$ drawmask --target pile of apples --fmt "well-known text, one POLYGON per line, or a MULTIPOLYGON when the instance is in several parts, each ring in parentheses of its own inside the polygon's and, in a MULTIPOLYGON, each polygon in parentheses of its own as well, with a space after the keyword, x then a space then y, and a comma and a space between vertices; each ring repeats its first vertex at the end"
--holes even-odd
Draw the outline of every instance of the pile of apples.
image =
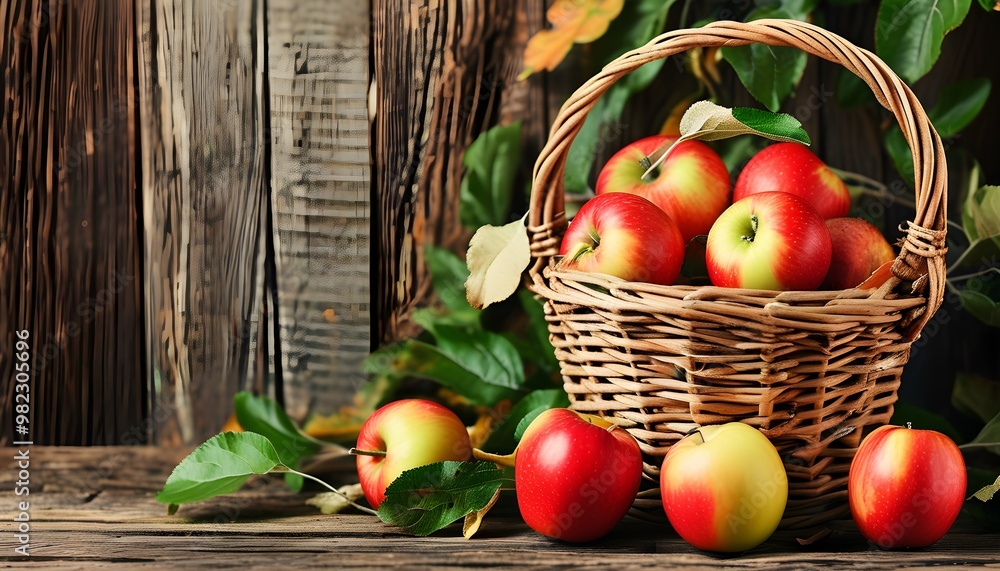
POLYGON ((858 286, 878 268, 896 257, 893 248, 876 228, 861 218, 848 218, 851 200, 845 183, 804 145, 796 143, 775 143, 756 154, 740 172, 734 187, 726 166, 716 152, 704 142, 689 140, 675 145, 658 171, 645 178, 640 160, 665 145, 675 142, 677 137, 655 136, 637 140, 618 151, 604 166, 597 180, 596 197, 584 204, 567 229, 561 245, 559 266, 564 269, 607 274, 627 280, 666 285, 676 284, 683 263, 704 264, 709 280, 716 286, 771 290, 840 290, 858 286), (704 250, 695 247, 694 237, 707 234, 704 250))
MULTIPOLYGON (((568 542, 591 542, 607 534, 623 519, 635 499, 643 475, 641 446, 626 430, 600 417, 563 409, 550 409, 537 416, 525 431, 514 454, 514 484, 520 513, 529 527, 546 536, 568 542)), ((691 545, 706 551, 737 552, 754 548, 770 538, 783 517, 788 494, 787 474, 777 449, 759 430, 738 421, 714 426, 702 426, 672 445, 662 461, 659 484, 664 511, 676 532, 691 545)), ((960 511, 966 492, 965 463, 955 443, 942 433, 885 425, 865 437, 849 469, 849 504, 861 534, 883 549, 921 547, 934 543, 948 531, 960 511)), ((358 441, 357 471, 366 500, 376 509, 385 500, 386 487, 405 470, 447 460, 465 461, 473 457, 468 430, 450 409, 428 400, 408 399, 391 403, 377 410, 363 425, 358 441)))

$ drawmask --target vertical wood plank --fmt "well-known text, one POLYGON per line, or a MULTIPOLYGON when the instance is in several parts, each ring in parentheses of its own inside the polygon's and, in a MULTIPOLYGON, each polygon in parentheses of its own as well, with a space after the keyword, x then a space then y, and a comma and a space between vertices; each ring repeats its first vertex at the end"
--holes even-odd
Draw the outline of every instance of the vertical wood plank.
POLYGON ((264 125, 261 77, 265 63, 261 48, 261 3, 256 0, 205 2, 194 0, 144 0, 139 3, 141 155, 147 288, 147 343, 150 356, 150 374, 159 390, 160 405, 173 409, 168 421, 161 426, 161 443, 196 442, 217 432, 231 410, 232 395, 247 383, 252 346, 259 332, 254 317, 261 308, 258 274, 262 271, 261 216, 266 197, 267 166, 264 160, 264 125))
POLYGON ((422 0, 404 3, 387 0, 373 0, 373 31, 372 42, 375 116, 372 125, 373 181, 377 203, 373 213, 373 231, 377 237, 377 259, 373 262, 376 312, 375 339, 379 343, 413 335, 418 329, 407 318, 414 308, 432 298, 422 247, 429 243, 462 250, 468 237, 458 221, 459 188, 464 169, 460 161, 465 149, 480 133, 498 122, 503 89, 520 69, 505 59, 511 52, 507 47, 519 3, 496 0, 422 0))
POLYGON ((269 70, 270 122, 275 253, 276 257, 282 367, 286 409, 300 419, 312 410, 328 413, 347 402, 364 379, 361 362, 370 350, 370 170, 368 102, 370 6, 350 0, 269 0, 267 5, 269 70))
POLYGON ((68 445, 120 444, 142 425, 146 390, 143 373, 142 320, 134 161, 135 97, 133 81, 134 26, 133 3, 129 0, 82 0, 75 2, 4 0, 0 2, 0 60, 2 64, 0 119, 0 302, 0 445, 19 440, 68 445), (14 331, 30 332, 30 433, 12 436, 14 404, 14 331))

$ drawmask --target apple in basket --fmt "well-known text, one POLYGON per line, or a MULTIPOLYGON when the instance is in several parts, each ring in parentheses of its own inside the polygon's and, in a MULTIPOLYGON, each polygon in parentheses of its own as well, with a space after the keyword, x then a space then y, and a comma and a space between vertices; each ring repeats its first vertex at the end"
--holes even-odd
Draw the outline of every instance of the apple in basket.
POLYGON ((619 192, 635 194, 648 199, 667 213, 677 224, 685 243, 698 235, 706 234, 714 221, 730 203, 731 182, 729 172, 720 157, 711 147, 700 141, 686 141, 677 145, 648 180, 641 178, 645 170, 638 162, 665 144, 672 143, 677 137, 663 136, 651 136, 636 141, 624 147, 609 159, 600 172, 596 185, 596 194, 619 192))
POLYGON ((650 201, 637 195, 622 193, 610 193, 597 196, 585 203, 569 225, 561 243, 559 267, 564 269, 607 274, 629 281, 644 282, 666 285, 672 284, 678 275, 684 257, 685 245, 681 234, 673 220, 664 212, 650 201))
POLYGON ((739 421, 725 424, 701 427, 672 446, 665 457, 660 472, 660 491, 664 510, 671 524, 681 537, 697 548, 712 551, 735 552, 751 549, 767 540, 778 526, 784 512, 788 493, 787 476, 781 459, 773 444, 758 430, 739 421))
POLYGON ((797 143, 778 143, 769 146, 757 153, 745 166, 737 178, 733 194, 734 203, 750 195, 766 192, 788 192, 806 199, 823 219, 846 217, 850 208, 850 194, 843 180, 804 145, 797 143))
POLYGON ((569 542, 585 542, 601 538, 624 517, 635 499, 642 475, 642 459, 640 449, 634 438, 625 430, 600 417, 560 408, 547 410, 532 421, 522 436, 515 455, 515 487, 518 505, 524 521, 532 528, 543 535, 569 542))
POLYGON ((462 461, 471 459, 472 449, 468 432, 464 424, 453 411, 435 402, 422 399, 405 399, 390 403, 376 410, 363 424, 358 437, 357 447, 350 452, 357 454, 357 471, 364 496, 371 506, 377 509, 384 499, 386 488, 404 471, 429 464, 451 460, 462 461))
POLYGON ((896 255, 892 247, 880 231, 867 221, 859 218, 836 218, 825 221, 832 240, 832 257, 829 270, 820 289, 838 290, 856 287, 866 280, 871 274, 885 263, 893 260, 896 255))
POLYGON ((850 466, 848 483, 849 503, 854 520, 864 536, 884 549, 926 547, 944 536, 959 514, 966 496, 966 470, 962 453, 954 442, 944 434, 930 430, 920 430, 895 426, 882 426, 871 433, 863 440, 850 466))
POLYGON ((816 290, 824 279, 830 266, 832 251, 831 235, 822 217, 803 199, 796 195, 783 192, 769 192, 750 195, 736 202, 723 213, 711 228, 706 245, 706 263, 710 280, 716 286, 772 290, 816 290))

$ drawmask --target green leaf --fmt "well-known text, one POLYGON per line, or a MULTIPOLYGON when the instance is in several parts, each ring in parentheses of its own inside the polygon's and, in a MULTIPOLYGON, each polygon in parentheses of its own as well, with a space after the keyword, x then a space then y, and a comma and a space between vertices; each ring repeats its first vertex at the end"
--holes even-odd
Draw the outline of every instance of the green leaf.
POLYGON ((1000 11, 1000 0, 979 0, 979 3, 984 10, 989 11, 1000 11))
POLYGON ((839 105, 844 108, 853 108, 874 100, 874 96, 868 85, 859 77, 845 68, 841 67, 838 72, 837 92, 836 97, 839 105))
POLYGON ((434 290, 444 305, 452 312, 470 312, 472 308, 466 299, 464 285, 469 276, 469 270, 465 262, 456 254, 445 248, 428 244, 424 248, 424 255, 427 262, 434 290))
POLYGON ((480 309, 507 298, 515 292, 521 281, 521 274, 531 261, 530 246, 524 222, 525 218, 502 226, 484 226, 478 229, 470 241, 469 249, 466 256, 466 260, 470 273, 465 285, 467 300, 472 307, 480 309))
POLYGON ((1000 234, 991 237, 978 239, 971 243, 959 256, 956 260, 948 265, 948 274, 958 274, 972 272, 982 272, 993 266, 997 266, 997 255, 1000 250, 1000 234))
POLYGON ((939 431, 955 441, 963 440, 960 433, 947 419, 940 415, 903 402, 897 402, 894 406, 894 411, 889 423, 894 425, 901 426, 911 423, 913 428, 939 431))
POLYGON ((446 461, 405 471, 388 486, 385 499, 378 509, 378 515, 383 521, 406 529, 418 536, 425 536, 443 528, 473 512, 483 509, 491 500, 503 482, 503 472, 490 462, 464 462, 446 461))
MULTIPOLYGON (((930 120, 941 137, 952 137, 973 121, 985 105, 991 89, 990 80, 983 78, 969 80, 963 80, 944 88, 935 104, 927 113, 930 120)), ((911 185, 914 179, 912 154, 898 125, 894 125, 885 133, 884 145, 897 170, 906 182, 911 185)))
POLYGON ((416 340, 408 340, 393 362, 393 371, 395 375, 410 376, 435 381, 464 397, 475 404, 491 406, 502 400, 517 398, 518 392, 510 387, 497 384, 497 381, 503 382, 507 381, 506 376, 500 379, 480 376, 481 370, 473 370, 464 363, 459 363, 439 348, 416 340))
MULTIPOLYGON (((321 443, 301 433, 295 424, 277 403, 265 397, 257 397, 246 391, 242 391, 234 397, 234 408, 238 422, 245 431, 258 433, 268 439, 278 453, 280 460, 285 466, 295 468, 301 457, 313 455, 319 450, 321 443)), ((290 488, 297 484, 301 489, 301 481, 291 478, 290 488)))
POLYGON ((468 230, 474 230, 484 225, 501 225, 506 222, 510 205, 514 182, 520 160, 520 143, 521 125, 519 121, 507 126, 496 126, 481 134, 466 150, 463 156, 463 164, 467 171, 461 183, 459 216, 462 223, 468 230))
POLYGON ((275 471, 280 471, 284 468, 272 443, 264 436, 251 432, 224 432, 210 439, 197 448, 177 465, 156 497, 157 501, 170 505, 194 502, 237 491, 252 475, 260 475, 275 471))
POLYGON ((971 497, 983 502, 991 501, 995 495, 1000 491, 1000 476, 998 476, 994 483, 983 487, 975 493, 971 497))
POLYGON ((1000 240, 1000 186, 983 186, 969 194, 963 204, 963 227, 970 241, 986 238, 993 240, 1000 240))
MULTIPOLYGON (((540 414, 553 407, 537 407, 528 412, 517 424, 514 433, 514 438, 519 442, 526 430, 531 424, 540 414)), ((567 400, 567 404, 563 406, 568 406, 568 398, 567 400)))
POLYGON ((975 417, 985 423, 1000 413, 1000 383, 980 375, 968 373, 957 373, 951 397, 951 403, 957 410, 975 417))
POLYGON ((970 312, 974 316, 985 324, 995 327, 1000 327, 1000 300, 995 299, 979 291, 963 289, 959 293, 963 308, 970 312))
MULTIPOLYGON (((722 48, 721 53, 734 69, 743 84, 750 94, 772 111, 777 111, 785 98, 789 96, 801 78, 807 62, 807 53, 791 47, 774 47, 761 44, 751 44, 744 46, 722 48)), ((773 18, 805 20, 812 8, 812 2, 783 2, 781 8, 757 8, 747 16, 747 22, 764 18, 773 18)))
POLYGON ((974 439, 968 443, 958 446, 963 450, 979 449, 984 448, 996 454, 1000 455, 1000 413, 992 419, 986 425, 974 439))
POLYGON ((526 395, 515 404, 508 413, 495 427, 482 447, 484 451, 497 454, 508 454, 514 451, 520 438, 516 431, 521 421, 528 417, 532 419, 545 410, 569 406, 568 397, 562 389, 535 390, 526 395))
POLYGON ((554 349, 549 339, 548 323, 545 317, 543 302, 537 298, 535 294, 525 288, 520 288, 517 293, 522 306, 528 317, 525 334, 519 337, 519 344, 515 344, 522 355, 528 357, 536 365, 546 371, 557 371, 559 367, 559 361, 555 356, 554 349))
POLYGON ((468 330, 448 325, 439 325, 434 332, 436 342, 441 351, 459 363, 466 369, 489 384, 514 390, 519 390, 523 388, 525 378, 523 362, 515 347, 498 333, 482 330, 468 330))
POLYGON ((640 164, 646 171, 643 176, 647 176, 664 161, 671 149, 682 142, 694 139, 710 141, 725 139, 741 135, 752 134, 779 141, 793 141, 808 145, 812 142, 798 120, 790 115, 782 113, 773 113, 758 109, 748 108, 726 108, 707 100, 694 103, 686 110, 679 123, 680 137, 674 141, 669 141, 642 160, 640 164))
POLYGON ((963 22, 972 0, 882 0, 876 21, 876 52, 894 71, 910 83, 915 82, 929 71, 939 57, 944 36, 963 22))

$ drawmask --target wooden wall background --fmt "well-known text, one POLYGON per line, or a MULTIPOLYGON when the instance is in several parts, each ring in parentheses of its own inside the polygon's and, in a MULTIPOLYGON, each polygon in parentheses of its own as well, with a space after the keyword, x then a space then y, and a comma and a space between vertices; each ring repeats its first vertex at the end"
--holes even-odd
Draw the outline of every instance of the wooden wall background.
MULTIPOLYGON (((340 0, 0 0, 0 319, 0 444, 11 442, 14 332, 25 328, 32 334, 32 439, 39 444, 113 444, 197 442, 215 433, 230 413, 232 393, 245 388, 277 398, 299 419, 343 405, 362 381, 361 361, 373 346, 417 333, 407 315, 433 299, 421 249, 428 242, 463 250, 467 239, 456 218, 463 149, 492 125, 522 121, 523 153, 518 185, 529 182, 532 163, 564 98, 586 79, 568 66, 518 82, 522 53, 529 36, 544 26, 547 0, 371 0, 367 4, 340 0)), ((882 118, 825 104, 801 117, 829 163, 883 180, 896 177, 877 143, 882 118)), ((1000 68, 989 58, 999 22, 973 10, 969 21, 948 37, 936 71, 917 85, 918 95, 930 101, 955 78, 990 75, 1000 87, 1000 68)), ((650 111, 676 95, 681 75, 669 64, 655 85, 635 98, 594 163, 599 165, 624 142, 651 132, 650 111)), ((962 144, 983 159, 989 181, 1000 177, 993 147, 1000 106, 993 103, 963 135, 962 144)), ((996 334, 959 347, 943 335, 921 357, 937 375, 977 351, 987 354, 996 334)), ((841 9, 827 25, 869 49, 877 2, 841 9)), ((835 68, 812 61, 803 85, 835 86, 835 68)), ((939 403, 949 386, 941 382, 917 397, 939 403)), ((788 110, 807 105, 812 92, 802 88, 788 110)), ((969 326, 953 307, 952 327, 969 326)), ((586 63, 587 49, 570 56, 586 63)))

